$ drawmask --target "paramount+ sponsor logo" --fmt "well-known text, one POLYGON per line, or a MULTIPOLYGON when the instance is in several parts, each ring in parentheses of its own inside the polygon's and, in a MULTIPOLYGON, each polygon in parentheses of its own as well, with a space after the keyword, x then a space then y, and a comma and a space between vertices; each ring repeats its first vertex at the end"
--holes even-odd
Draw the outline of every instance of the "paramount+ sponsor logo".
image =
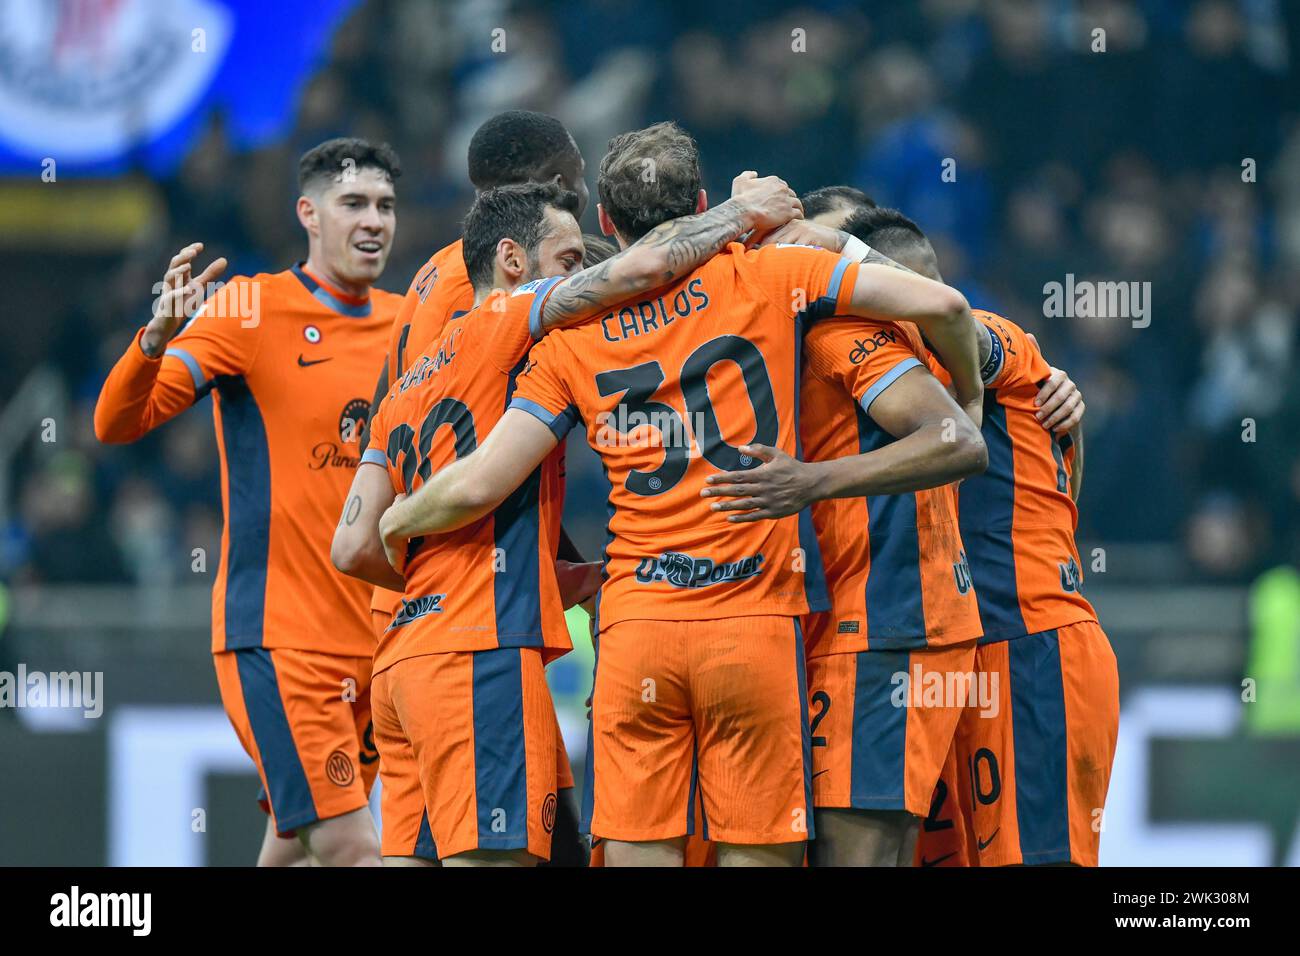
POLYGON ((391 630, 408 624, 415 620, 433 613, 439 613, 443 611, 442 603, 446 597, 444 593, 416 597, 409 600, 403 598, 401 607, 395 615, 387 630, 391 630))
POLYGON ((640 560, 636 571, 637 582, 645 584, 664 581, 676 588, 700 588, 728 581, 736 581, 754 577, 761 574, 765 556, 761 553, 731 562, 718 563, 709 558, 698 558, 679 552, 665 552, 656 557, 648 557, 640 560))
POLYGON ((308 467, 312 470, 322 470, 328 467, 355 469, 360 463, 360 455, 348 453, 357 450, 361 435, 365 428, 370 410, 370 402, 361 398, 355 398, 348 402, 340 414, 338 424, 338 443, 331 440, 320 442, 313 447, 308 467))

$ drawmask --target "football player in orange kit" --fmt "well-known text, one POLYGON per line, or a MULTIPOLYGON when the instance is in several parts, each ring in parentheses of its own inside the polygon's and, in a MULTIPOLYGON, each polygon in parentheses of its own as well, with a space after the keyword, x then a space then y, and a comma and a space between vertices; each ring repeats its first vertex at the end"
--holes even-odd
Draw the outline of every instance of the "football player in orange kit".
MULTIPOLYGON (((1119 705, 1117 660, 1092 606, 1082 594, 1082 570, 1074 534, 1083 467, 1082 398, 1076 393, 1055 412, 1036 405, 1036 395, 1050 371, 1033 337, 1011 321, 991 313, 975 311, 995 354, 984 370, 986 393, 983 432, 990 452, 988 471, 959 487, 959 514, 984 630, 976 655, 976 671, 1000 692, 994 716, 964 711, 941 783, 962 816, 960 828, 923 829, 918 856, 925 863, 950 853, 969 865, 1097 865, 1103 811, 1117 739, 1119 705), (967 838, 958 844, 945 840, 961 829, 967 838)), ((920 228, 895 210, 881 210, 867 221, 873 244, 921 274, 939 278, 938 260, 920 228)), ((945 812, 936 796, 933 818, 940 822, 945 812)))
MULTIPOLYGON (((798 865, 810 830, 810 750, 799 616, 827 604, 810 516, 750 524, 741 532, 710 511, 699 495, 709 471, 749 466, 737 447, 755 440, 797 452, 798 343, 804 318, 838 313, 918 322, 951 365, 963 407, 980 403, 976 330, 964 299, 954 290, 893 268, 852 263, 826 250, 770 246, 752 251, 734 243, 703 266, 584 325, 554 333, 533 349, 509 409, 479 449, 433 476, 419 491, 388 509, 380 523, 386 545, 396 552, 409 537, 463 527, 497 507, 580 419, 611 480, 609 541, 601 596, 587 805, 591 833, 605 841, 609 865, 681 865, 683 837, 694 829, 693 799, 697 788, 721 865, 798 865)), ((705 208, 695 143, 673 123, 664 123, 613 138, 599 177, 602 228, 624 246, 667 218, 705 208)))
MULTIPOLYGON (((929 780, 939 776, 931 794, 908 793, 907 808, 916 816, 926 813, 916 858, 924 865, 952 862, 1096 862, 1095 812, 1102 806, 1114 747, 1118 702, 1114 658, 1089 606, 1077 592, 1078 564, 1072 533, 1076 513, 1065 486, 1084 405, 1071 382, 1043 401, 1050 370, 1031 339, 1010 323, 988 313, 975 312, 983 327, 983 376, 987 387, 983 431, 991 458, 988 472, 966 479, 958 488, 959 526, 984 633, 973 659, 973 685, 998 697, 959 709, 947 753, 904 747, 907 767, 924 763, 929 780), (1000 850, 989 850, 1001 829, 1008 832, 1000 850), (1014 754, 1021 754, 1020 788, 1014 775, 1014 754), (944 818, 949 800, 957 819, 944 818), (1032 622, 1040 633, 1024 630, 1032 622)), ((874 207, 850 217, 845 228, 878 250, 938 282, 940 278, 933 250, 916 225, 895 210, 874 207)), ((804 504, 816 477, 795 463, 778 461, 769 469, 737 477, 764 507, 754 514, 779 514, 804 504)), ((848 766, 855 788, 869 776, 880 756, 864 750, 848 766)), ((941 380, 947 376, 919 342, 915 352, 941 380)), ((869 720, 874 735, 887 737, 888 710, 869 720)), ((834 845, 817 849, 833 862, 844 862, 834 845)), ((913 859, 905 842, 900 848, 900 865, 913 859)), ((950 628, 956 616, 949 611, 937 626, 950 628)))
MULTIPOLYGON (((555 720, 540 672, 545 661, 570 647, 562 608, 596 591, 598 572, 557 585, 553 567, 562 495, 555 452, 494 514, 452 535, 426 537, 404 554, 406 596, 401 610, 380 642, 375 661, 376 735, 383 759, 385 858, 401 855, 418 829, 428 828, 444 863, 526 863, 548 857, 555 798, 555 765, 543 757, 555 748, 555 720)), ((530 344, 553 327, 572 323, 702 262, 728 242, 754 228, 770 228, 788 220, 798 209, 794 194, 777 179, 738 178, 734 200, 706 214, 666 223, 620 255, 573 276, 585 252, 575 218, 576 197, 549 183, 508 186, 481 192, 465 222, 465 253, 478 304, 473 312, 452 322, 387 395, 372 425, 371 439, 335 538, 352 558, 347 568, 379 583, 401 583, 384 554, 376 523, 358 524, 350 519, 418 489, 430 470, 469 453, 504 411, 530 344)))
POLYGON ((203 244, 188 245, 171 261, 153 317, 136 335, 104 384, 95 412, 96 435, 105 443, 133 442, 211 392, 222 473, 223 550, 213 589, 212 622, 214 660, 224 707, 262 779, 270 819, 258 862, 264 866, 307 863, 378 865, 378 840, 366 802, 378 767, 370 729, 369 690, 374 639, 368 616, 369 587, 334 570, 327 558, 339 501, 343 499, 360 456, 358 440, 370 407, 356 385, 373 377, 401 297, 372 288, 386 264, 395 229, 394 179, 401 173, 392 148, 356 139, 335 139, 313 148, 300 159, 297 213, 309 240, 307 260, 279 273, 235 278, 209 297, 209 285, 226 267, 220 258, 194 277, 191 267, 203 244), (208 297, 188 324, 188 306, 208 297))
MULTIPOLYGON (((552 182, 578 196, 578 220, 587 204, 588 190, 584 179, 585 165, 574 139, 561 122, 546 114, 524 110, 507 110, 492 116, 477 129, 470 141, 467 154, 468 175, 476 191, 514 183, 552 182)), ((371 418, 394 381, 400 379, 410 361, 438 337, 445 323, 473 308, 474 293, 466 269, 461 238, 434 253, 415 275, 393 322, 387 353, 374 393, 371 418)), ((586 859, 577 830, 578 813, 571 768, 561 740, 557 756, 561 774, 552 865, 582 865, 586 859)), ((371 619, 376 636, 384 634, 401 602, 401 593, 376 586, 371 601, 371 619)), ((583 559, 561 528, 559 557, 568 563, 581 563, 583 559)), ((419 853, 432 859, 432 848, 426 840, 420 844, 419 853)))

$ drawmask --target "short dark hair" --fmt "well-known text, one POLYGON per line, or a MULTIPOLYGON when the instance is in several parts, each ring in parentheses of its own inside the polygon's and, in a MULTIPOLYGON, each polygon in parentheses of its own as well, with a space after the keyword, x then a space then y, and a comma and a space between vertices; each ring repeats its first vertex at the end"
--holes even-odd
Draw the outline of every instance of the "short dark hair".
POLYGON ((809 219, 836 208, 846 207, 855 211, 877 207, 875 201, 862 190, 848 185, 831 185, 814 190, 800 197, 805 217, 809 219))
POLYGON ((875 206, 855 213, 843 226, 843 230, 856 237, 884 255, 895 258, 895 253, 905 251, 928 240, 918 225, 898 210, 886 207, 875 206))
POLYGON ((584 268, 589 268, 605 261, 618 253, 619 249, 615 244, 602 236, 591 234, 583 234, 583 240, 585 253, 583 263, 584 268))
POLYGON ((521 183, 490 188, 479 193, 464 220, 463 253, 469 278, 476 291, 492 287, 496 249, 502 238, 511 238, 527 251, 530 264, 535 263, 538 245, 549 234, 545 227, 545 209, 556 208, 577 216, 578 196, 554 183, 521 183))
POLYGON ((675 123, 667 120, 646 128, 617 135, 610 140, 599 170, 598 194, 603 207, 624 240, 635 241, 664 221, 695 213, 701 185, 701 176, 698 147, 693 138, 675 123))
POLYGON ((557 160, 578 157, 578 148, 566 127, 558 120, 546 114, 523 110, 509 110, 497 114, 483 123, 473 135, 468 148, 468 171, 471 182, 479 190, 515 183, 522 183, 541 178, 540 174, 557 160))
POLYGON ((343 137, 325 141, 304 153, 299 160, 298 182, 300 192, 304 193, 323 179, 333 180, 341 175, 348 167, 347 161, 352 160, 352 169, 376 168, 382 170, 394 182, 401 174, 399 159, 394 149, 387 143, 376 144, 364 139, 352 137, 343 137))

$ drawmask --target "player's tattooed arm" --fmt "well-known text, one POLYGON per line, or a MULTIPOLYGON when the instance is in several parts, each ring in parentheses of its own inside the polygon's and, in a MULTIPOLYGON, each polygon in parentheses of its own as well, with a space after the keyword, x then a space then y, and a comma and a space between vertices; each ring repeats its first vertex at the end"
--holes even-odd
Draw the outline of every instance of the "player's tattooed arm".
POLYGON ((671 282, 694 269, 746 233, 771 230, 802 214, 802 208, 795 193, 779 177, 759 177, 750 170, 733 180, 732 198, 709 211, 664 222, 615 256, 578 273, 556 287, 543 306, 541 321, 543 331, 574 324, 633 296, 671 282))
POLYGON ((402 496, 396 496, 386 469, 374 463, 362 462, 357 469, 352 486, 345 501, 331 547, 331 561, 340 572, 377 585, 399 591, 404 589, 404 578, 390 565, 379 536, 379 520, 384 511, 402 496))
POLYGON ((802 462, 779 450, 762 446, 742 446, 739 451, 765 463, 753 469, 708 476, 702 497, 731 499, 712 503, 710 510, 729 513, 728 522, 741 523, 792 515, 815 501, 834 498, 900 494, 940 486, 983 471, 987 464, 987 448, 977 427, 964 415, 937 379, 925 367, 915 367, 903 374, 871 402, 868 415, 897 440, 871 452, 827 461, 802 462))
POLYGON ((437 471, 418 489, 403 500, 396 501, 381 515, 379 530, 388 559, 395 569, 400 568, 408 539, 422 535, 452 531, 466 526, 490 513, 525 480, 556 446, 558 439, 548 426, 529 413, 518 409, 508 409, 491 431, 485 441, 470 454, 437 471))

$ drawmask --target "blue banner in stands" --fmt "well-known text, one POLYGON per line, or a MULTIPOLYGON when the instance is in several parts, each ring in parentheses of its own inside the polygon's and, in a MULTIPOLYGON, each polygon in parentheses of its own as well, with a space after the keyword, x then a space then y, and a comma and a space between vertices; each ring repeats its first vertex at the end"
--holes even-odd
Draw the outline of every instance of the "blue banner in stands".
POLYGON ((7 0, 0 7, 0 173, 13 176, 38 175, 54 161, 58 174, 113 175, 137 167, 161 174, 174 167, 196 142, 214 111, 222 116, 232 147, 246 149, 284 135, 303 85, 325 57, 331 37, 356 0, 7 0))

